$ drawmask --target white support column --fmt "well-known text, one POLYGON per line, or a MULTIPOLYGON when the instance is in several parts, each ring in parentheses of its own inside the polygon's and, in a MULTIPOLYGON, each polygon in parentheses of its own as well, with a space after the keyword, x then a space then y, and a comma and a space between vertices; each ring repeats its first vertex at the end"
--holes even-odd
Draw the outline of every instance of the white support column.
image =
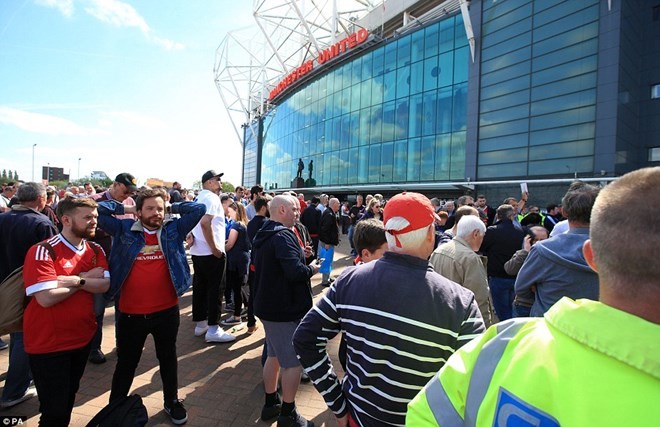
POLYGON ((472 61, 474 64, 475 58, 475 39, 470 17, 469 13, 468 4, 467 0, 460 0, 460 7, 466 33, 470 48, 472 61))

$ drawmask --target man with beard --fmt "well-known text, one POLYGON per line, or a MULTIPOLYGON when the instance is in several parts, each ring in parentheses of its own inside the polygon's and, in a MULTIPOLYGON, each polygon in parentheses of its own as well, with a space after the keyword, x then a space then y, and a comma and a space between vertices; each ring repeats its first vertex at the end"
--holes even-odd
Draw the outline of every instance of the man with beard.
POLYGON ((164 406, 174 424, 184 424, 188 418, 186 411, 178 397, 178 383, 176 341, 180 321, 178 299, 190 286, 192 281, 183 243, 187 235, 206 213, 204 204, 189 202, 176 203, 170 206, 171 213, 182 216, 164 221, 166 192, 161 189, 142 190, 138 197, 135 208, 126 206, 115 201, 106 201, 99 204, 99 223, 114 239, 110 256, 111 278, 110 296, 115 297, 120 291, 119 302, 120 312, 117 329, 117 363, 113 377, 110 402, 128 395, 147 335, 153 336, 163 384, 164 406), (121 215, 131 211, 137 215, 138 221, 116 219, 113 215, 121 215))
POLYGON ((87 240, 95 236, 98 215, 96 202, 89 198, 63 199, 58 205, 57 212, 63 226, 61 233, 45 241, 32 246, 26 255, 23 273, 26 295, 32 297, 24 313, 24 343, 40 402, 40 425, 68 425, 79 385, 90 350, 90 343, 96 331, 96 324, 93 305, 93 295, 107 291, 110 282, 105 254, 100 246, 87 240))

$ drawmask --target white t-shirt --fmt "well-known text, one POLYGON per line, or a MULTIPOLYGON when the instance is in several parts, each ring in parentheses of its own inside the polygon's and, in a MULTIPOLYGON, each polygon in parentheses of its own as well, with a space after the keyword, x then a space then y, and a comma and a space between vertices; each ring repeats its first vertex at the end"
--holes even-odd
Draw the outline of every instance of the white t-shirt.
MULTIPOLYGON (((211 224, 214 239, 216 246, 223 252, 225 252, 225 217, 223 208, 220 199, 218 195, 208 190, 204 190, 197 195, 196 202, 206 205, 206 215, 212 215, 213 217, 211 224)), ((195 227, 192 232, 194 237, 194 243, 190 249, 190 254, 197 256, 206 256, 214 254, 206 241, 200 221, 195 227)))
POLYGON ((557 235, 565 233, 569 231, 569 225, 567 220, 562 220, 555 225, 549 237, 553 237, 557 235))

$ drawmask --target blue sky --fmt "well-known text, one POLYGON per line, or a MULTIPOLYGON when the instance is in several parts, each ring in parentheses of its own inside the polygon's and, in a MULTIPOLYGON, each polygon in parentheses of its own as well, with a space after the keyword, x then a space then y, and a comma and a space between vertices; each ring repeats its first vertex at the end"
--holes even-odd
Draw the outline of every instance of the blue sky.
POLYGON ((104 171, 112 178, 120 172, 131 172, 141 184, 148 178, 180 181, 188 188, 208 169, 225 172, 227 180, 237 186, 241 178, 241 147, 213 81, 215 51, 227 32, 253 24, 251 1, 205 0, 1 0, 0 5, 0 169, 17 170, 21 180, 32 180, 32 156, 34 143, 35 179, 40 179, 41 166, 63 167, 72 177, 85 176, 96 170, 104 171))

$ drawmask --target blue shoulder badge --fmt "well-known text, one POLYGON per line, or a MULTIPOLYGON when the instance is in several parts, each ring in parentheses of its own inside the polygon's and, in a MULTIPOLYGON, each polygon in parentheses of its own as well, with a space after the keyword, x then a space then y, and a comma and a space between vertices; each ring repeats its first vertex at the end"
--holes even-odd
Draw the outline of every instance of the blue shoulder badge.
POLYGON ((493 424, 494 427, 558 427, 561 425, 554 417, 522 400, 500 386, 493 424))

